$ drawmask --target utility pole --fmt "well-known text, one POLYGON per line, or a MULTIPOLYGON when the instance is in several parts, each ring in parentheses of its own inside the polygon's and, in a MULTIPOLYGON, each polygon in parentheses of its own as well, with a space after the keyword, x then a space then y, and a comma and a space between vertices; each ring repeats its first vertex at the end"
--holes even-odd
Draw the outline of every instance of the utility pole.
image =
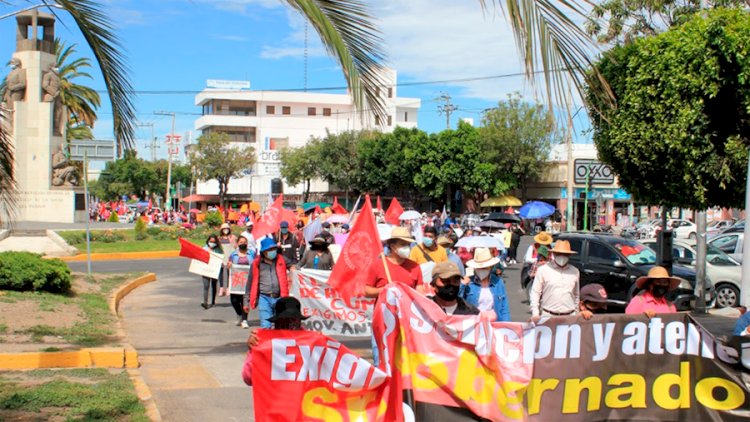
POLYGON ((450 119, 451 115, 454 111, 458 110, 458 106, 452 104, 450 94, 444 93, 435 100, 445 103, 442 105, 438 106, 438 111, 440 115, 445 114, 446 118, 446 129, 450 129, 450 119))
POLYGON ((151 132, 150 143, 146 145, 151 149, 151 158, 152 162, 156 162, 156 149, 159 148, 157 143, 157 139, 154 134, 154 126, 155 126, 153 122, 148 122, 144 123, 139 123, 135 125, 138 127, 151 127, 151 132))
POLYGON ((171 181, 171 172, 173 151, 171 147, 171 143, 176 141, 178 137, 174 135, 175 127, 176 113, 172 112, 165 112, 156 112, 153 114, 160 115, 172 116, 172 126, 171 133, 168 137, 168 143, 170 144, 168 148, 168 170, 166 187, 165 202, 164 210, 167 211, 171 208, 171 197, 170 193, 171 181))

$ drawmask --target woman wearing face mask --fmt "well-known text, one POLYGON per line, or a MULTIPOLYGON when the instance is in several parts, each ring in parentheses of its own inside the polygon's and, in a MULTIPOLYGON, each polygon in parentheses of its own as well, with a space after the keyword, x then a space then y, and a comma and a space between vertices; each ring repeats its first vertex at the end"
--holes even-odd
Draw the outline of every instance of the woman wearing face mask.
POLYGON ((492 267, 498 263, 499 259, 493 256, 488 248, 476 248, 473 259, 467 262, 467 267, 473 268, 474 275, 467 284, 462 285, 459 295, 465 299, 468 303, 476 307, 482 312, 494 311, 496 321, 510 321, 510 311, 503 279, 499 276, 492 272, 492 267))
MULTIPOLYGON (((203 277, 203 301, 200 305, 205 309, 207 309, 214 306, 217 293, 217 284, 219 279, 223 280, 223 268, 217 280, 216 278, 203 277), (211 290, 211 302, 209 305, 208 301, 209 287, 211 290)), ((203 249, 212 252, 222 255, 223 251, 219 243, 218 237, 215 235, 210 235, 207 240, 203 249)))
MULTIPOLYGON (((230 225, 227 223, 223 223, 220 228, 220 234, 218 238, 219 242, 223 248, 221 249, 228 247, 225 245, 229 245, 229 249, 234 250, 237 246, 237 237, 233 234, 232 234, 230 225)), ((226 296, 227 294, 225 289, 223 285, 223 281, 224 277, 220 277, 219 282, 219 296, 226 296)))
POLYGON ((677 312, 674 304, 666 298, 667 293, 678 287, 680 283, 680 279, 670 276, 667 270, 664 267, 656 266, 650 269, 647 276, 639 277, 636 281, 636 288, 643 290, 631 299, 625 311, 626 314, 633 314, 644 313, 651 318, 658 313, 672 313, 677 312))
MULTIPOLYGON (((230 254, 227 265, 228 270, 233 265, 249 265, 253 262, 255 255, 255 249, 248 249, 248 240, 244 237, 240 237, 237 241, 238 248, 230 254)), ((238 317, 236 325, 245 329, 249 328, 247 320, 247 312, 244 311, 243 302, 244 293, 230 293, 230 301, 238 317)))
POLYGON ((321 237, 316 237, 310 242, 310 246, 299 263, 300 268, 323 270, 332 270, 333 264, 333 257, 330 251, 326 240, 321 237))

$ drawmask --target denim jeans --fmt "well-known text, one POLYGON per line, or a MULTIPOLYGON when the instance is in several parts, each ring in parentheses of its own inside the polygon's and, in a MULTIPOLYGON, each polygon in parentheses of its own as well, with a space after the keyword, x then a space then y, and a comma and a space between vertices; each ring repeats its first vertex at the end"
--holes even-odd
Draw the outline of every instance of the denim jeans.
POLYGON ((267 320, 272 317, 274 314, 275 305, 279 298, 273 298, 269 296, 263 294, 259 294, 257 307, 260 321, 260 328, 272 328, 273 324, 267 320))

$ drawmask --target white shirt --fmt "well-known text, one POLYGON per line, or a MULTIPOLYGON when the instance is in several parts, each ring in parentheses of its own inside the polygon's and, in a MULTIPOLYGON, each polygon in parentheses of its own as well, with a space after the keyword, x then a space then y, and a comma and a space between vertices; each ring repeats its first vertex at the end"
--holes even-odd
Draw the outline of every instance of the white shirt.
POLYGON ((527 249, 524 258, 524 262, 530 264, 534 264, 532 263, 536 262, 536 258, 533 257, 534 246, 532 243, 527 249))
POLYGON ((492 292, 489 287, 482 287, 480 291, 477 308, 481 311, 490 311, 494 309, 493 307, 494 303, 492 292))
POLYGON ((530 305, 532 316, 540 316, 544 310, 562 314, 571 312, 576 313, 579 308, 579 273, 578 269, 569 264, 565 268, 561 268, 552 261, 539 268, 534 279, 530 297, 530 305))
POLYGON ((458 303, 455 304, 451 306, 443 307, 442 308, 448 316, 449 315, 453 315, 457 308, 458 303))

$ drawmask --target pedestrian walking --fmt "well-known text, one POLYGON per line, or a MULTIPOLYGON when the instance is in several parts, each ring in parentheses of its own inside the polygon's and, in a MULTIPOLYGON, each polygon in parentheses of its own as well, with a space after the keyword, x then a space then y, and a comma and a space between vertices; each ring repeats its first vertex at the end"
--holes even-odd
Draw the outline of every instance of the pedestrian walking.
POLYGON ((453 262, 457 267, 462 277, 464 277, 466 272, 465 271, 464 263, 461 259, 457 254, 453 252, 453 241, 449 238, 444 236, 440 236, 437 241, 438 245, 439 245, 445 249, 448 257, 448 261, 453 262))
POLYGON ((443 262, 435 265, 432 271, 432 278, 431 285, 436 294, 430 298, 440 306, 447 315, 479 315, 479 309, 469 303, 463 298, 459 296, 463 276, 460 272, 458 266, 452 262, 443 262))
POLYGON ((492 271, 493 267, 500 262, 499 258, 493 256, 488 248, 476 248, 473 259, 467 262, 467 267, 472 268, 474 273, 469 282, 461 286, 460 296, 465 299, 468 303, 476 307, 482 312, 494 312, 496 321, 510 321, 510 312, 504 280, 492 271))
POLYGON ((423 264, 429 262, 439 263, 448 261, 448 257, 444 248, 437 243, 437 238, 438 236, 436 227, 432 226, 427 226, 424 230, 422 242, 411 249, 409 259, 419 264, 423 264))
MULTIPOLYGON (((203 301, 201 305, 205 310, 214 306, 217 293, 217 284, 221 279, 223 282, 223 276, 224 270, 222 269, 218 275, 218 278, 212 278, 204 276, 202 277, 203 281, 203 301), (210 303, 208 302, 209 296, 209 288, 211 293, 211 299, 210 303)), ((212 252, 222 255, 223 251, 218 240, 218 236, 214 235, 210 235, 207 239, 203 249, 212 252)))
MULTIPOLYGON (((233 265, 250 265, 253 261, 255 257, 255 251, 249 249, 247 237, 242 236, 238 238, 238 248, 230 254, 227 264, 228 270, 233 265)), ((250 327, 247 321, 247 313, 245 310, 243 305, 244 293, 234 293, 230 292, 230 302, 237 316, 237 320, 236 325, 246 329, 250 327)))
POLYGON ((672 313, 676 312, 676 308, 674 304, 666 298, 667 293, 677 288, 680 283, 680 279, 669 275, 668 271, 663 266, 655 266, 651 268, 646 276, 639 277, 635 282, 636 288, 642 290, 639 294, 633 297, 628 304, 625 311, 626 314, 635 314, 644 313, 651 318, 658 313, 672 313))
MULTIPOLYGON (((220 243, 223 250, 228 250, 232 251, 236 249, 237 245, 237 237, 233 234, 232 234, 230 225, 227 223, 223 223, 220 227, 220 234, 218 238, 220 243)), ((221 274, 224 276, 219 278, 219 296, 226 296, 227 294, 226 289, 223 284, 224 279, 228 278, 228 274, 221 274)), ((226 272, 222 269, 222 273, 226 272)))
POLYGON ((287 221, 281 221, 279 232, 274 238, 281 249, 281 253, 285 261, 288 269, 296 265, 300 258, 299 251, 299 243, 296 236, 289 231, 289 225, 287 221))
POLYGON ((521 226, 515 223, 511 227, 510 231, 511 237, 509 249, 508 254, 511 264, 517 264, 517 250, 520 243, 521 237, 526 233, 521 226))
POLYGON ((330 245, 335 243, 335 239, 333 235, 330 231, 331 227, 331 223, 326 221, 322 223, 321 227, 321 231, 319 235, 321 237, 330 245))
POLYGON ((321 237, 316 237, 311 241, 308 249, 303 257, 298 264, 300 268, 314 269, 331 271, 334 263, 333 255, 329 249, 329 244, 321 237))
POLYGON ((595 283, 590 283, 580 288, 580 304, 579 313, 583 319, 588 320, 592 318, 594 314, 606 313, 608 308, 607 309, 608 298, 606 290, 601 284, 595 283))
POLYGON ((537 258, 537 251, 539 247, 543 245, 548 247, 552 244, 553 240, 552 236, 547 232, 543 231, 535 235, 533 239, 534 241, 533 245, 528 248, 525 254, 524 261, 525 264, 532 264, 537 258))
POLYGON ((558 240, 550 251, 553 257, 551 261, 538 268, 533 283, 530 296, 530 305, 533 321, 538 321, 541 316, 564 316, 576 313, 579 308, 579 270, 569 263, 570 256, 577 253, 571 250, 570 243, 565 240, 558 240))
POLYGON ((249 272, 243 303, 246 312, 250 309, 258 309, 261 328, 271 328, 271 324, 268 320, 273 314, 274 306, 280 297, 287 297, 289 293, 289 285, 286 265, 284 259, 278 256, 278 246, 272 238, 263 238, 260 245, 260 252, 254 259, 249 272))

